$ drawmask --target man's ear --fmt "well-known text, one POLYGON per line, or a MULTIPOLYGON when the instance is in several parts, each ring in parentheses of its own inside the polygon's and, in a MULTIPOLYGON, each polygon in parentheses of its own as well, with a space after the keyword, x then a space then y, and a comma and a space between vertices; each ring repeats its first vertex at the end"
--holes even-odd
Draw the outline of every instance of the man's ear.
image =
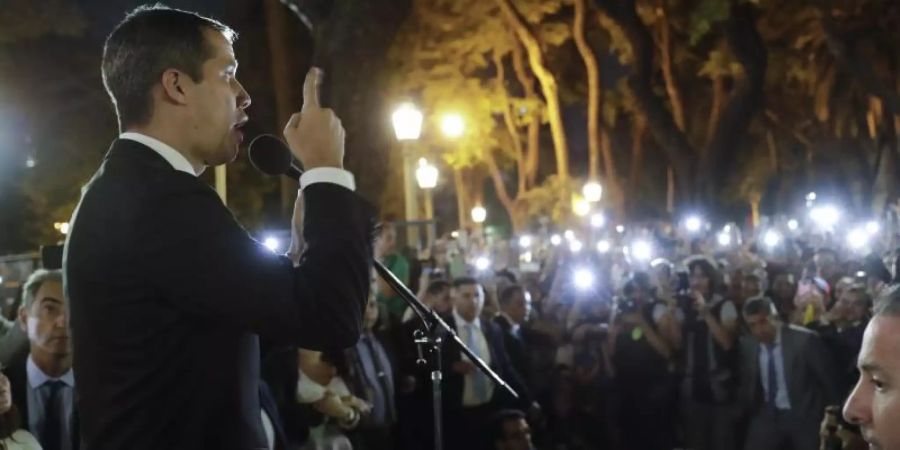
POLYGON ((187 91, 193 82, 186 74, 175 69, 166 69, 161 76, 162 93, 165 101, 177 104, 182 105, 187 103, 187 91))
POLYGON ((27 330, 28 312, 26 307, 27 306, 23 305, 19 307, 18 314, 18 324, 22 330, 26 333, 29 331, 27 330))

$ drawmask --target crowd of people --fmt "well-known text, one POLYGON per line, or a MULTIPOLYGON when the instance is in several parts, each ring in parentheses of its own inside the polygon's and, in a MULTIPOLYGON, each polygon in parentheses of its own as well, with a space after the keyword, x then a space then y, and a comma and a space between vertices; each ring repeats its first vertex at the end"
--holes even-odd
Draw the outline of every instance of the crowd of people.
MULTIPOLYGON (((843 419, 840 410, 859 379, 857 361, 866 327, 878 299, 900 298, 892 289, 893 252, 874 251, 866 255, 838 247, 810 247, 803 237, 785 239, 777 250, 750 243, 708 250, 711 236, 684 240, 664 249, 662 236, 656 238, 656 259, 636 258, 624 237, 594 253, 567 244, 559 237, 533 238, 489 246, 448 236, 437 241, 422 258, 405 252, 397 243, 397 228, 385 223, 375 243, 375 257, 417 293, 419 298, 452 326, 462 342, 506 381, 518 396, 490 381, 449 336, 443 336, 439 354, 415 343, 421 320, 391 286, 373 273, 362 338, 352 347, 321 350, 265 345, 260 359, 260 415, 271 449, 433 449, 432 371, 437 354, 442 368, 442 409, 445 449, 605 449, 638 450, 818 449, 864 448, 858 426, 843 419)), ((67 303, 60 271, 39 269, 24 283, 18 313, 2 323, 3 374, 0 379, 0 447, 10 449, 78 449, 79 443, 75 383, 66 317, 67 303)))

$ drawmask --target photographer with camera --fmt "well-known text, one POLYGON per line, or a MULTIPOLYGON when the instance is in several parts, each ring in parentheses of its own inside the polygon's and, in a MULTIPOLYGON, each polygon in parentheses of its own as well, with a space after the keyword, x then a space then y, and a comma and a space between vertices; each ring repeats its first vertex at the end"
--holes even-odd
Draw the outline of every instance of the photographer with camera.
POLYGON ((683 410, 681 415, 685 420, 687 447, 698 450, 729 450, 735 448, 736 442, 735 424, 736 420, 735 397, 737 382, 737 351, 735 343, 738 330, 738 312, 733 302, 724 298, 722 277, 714 262, 705 257, 693 257, 684 262, 689 271, 689 288, 679 296, 679 303, 685 316, 683 325, 684 347, 682 365, 684 372, 682 387, 683 410))
POLYGON ((647 273, 637 272, 624 284, 622 297, 618 298, 611 320, 608 337, 616 390, 619 396, 615 409, 621 434, 620 441, 626 448, 638 450, 657 450, 669 449, 674 446, 673 407, 676 392, 671 368, 674 354, 673 345, 664 338, 660 331, 662 324, 671 324, 674 320, 670 306, 655 297, 655 290, 647 273), (653 433, 646 432, 648 424, 655 428, 653 433))

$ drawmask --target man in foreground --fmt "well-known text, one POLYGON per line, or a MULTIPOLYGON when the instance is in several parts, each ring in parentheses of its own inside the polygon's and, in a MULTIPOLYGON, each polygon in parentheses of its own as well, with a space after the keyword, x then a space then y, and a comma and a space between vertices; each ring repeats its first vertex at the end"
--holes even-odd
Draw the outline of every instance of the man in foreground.
POLYGON ((86 449, 253 449, 266 447, 259 402, 259 333, 277 342, 320 350, 354 346, 360 335, 362 313, 369 289, 372 250, 373 216, 368 205, 355 194, 352 174, 343 170, 344 131, 337 116, 318 105, 319 70, 312 70, 305 81, 303 111, 292 116, 284 131, 288 146, 306 169, 294 213, 294 250, 301 220, 304 255, 278 256, 250 237, 211 188, 197 177, 207 167, 233 162, 238 152, 250 97, 237 80, 233 30, 218 22, 189 12, 154 6, 135 9, 108 35, 101 69, 105 86, 115 106, 122 134, 112 145, 97 173, 86 187, 73 218, 64 260, 81 427, 86 449))

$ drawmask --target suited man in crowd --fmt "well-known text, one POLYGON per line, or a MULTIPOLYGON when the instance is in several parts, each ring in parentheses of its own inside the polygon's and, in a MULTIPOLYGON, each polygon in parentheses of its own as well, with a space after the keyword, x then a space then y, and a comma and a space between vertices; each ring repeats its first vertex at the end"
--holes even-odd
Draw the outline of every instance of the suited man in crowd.
POLYGON ((38 269, 28 278, 23 288, 22 303, 19 312, 19 324, 28 336, 30 349, 26 357, 13 362, 7 370, 11 390, 21 415, 23 428, 31 432, 45 450, 71 450, 79 448, 79 435, 76 422, 74 390, 75 382, 72 366, 72 354, 66 317, 67 300, 63 292, 62 273, 57 270, 38 269))
POLYGON ((79 409, 85 446, 92 449, 261 449, 268 445, 259 401, 259 334, 275 342, 313 349, 341 349, 354 345, 360 337, 362 313, 369 292, 374 218, 370 207, 355 193, 353 175, 343 170, 344 131, 339 119, 317 102, 321 71, 312 69, 305 80, 303 109, 292 117, 283 132, 290 150, 305 167, 295 208, 291 257, 274 253, 250 236, 207 183, 197 177, 207 168, 234 161, 242 141, 250 97, 236 78, 235 33, 224 24, 197 14, 156 5, 136 8, 107 36, 102 59, 102 79, 115 107, 121 132, 85 190, 71 222, 63 265, 69 299, 79 409), (301 258, 298 225, 303 222, 304 251, 301 258))
POLYGON ((503 342, 502 332, 496 324, 480 317, 484 303, 484 290, 474 278, 463 277, 455 280, 452 294, 454 307, 447 320, 448 324, 455 329, 462 342, 468 347, 514 389, 521 397, 516 400, 498 387, 464 354, 454 340, 445 338, 442 352, 444 375, 443 398, 445 415, 447 448, 477 448, 491 416, 502 407, 514 406, 523 409, 537 409, 521 377, 512 366, 503 342))
POLYGON ((773 302, 765 297, 756 297, 745 302, 743 313, 751 335, 741 342, 741 400, 751 416, 744 449, 749 450, 763 450, 779 448, 798 450, 815 450, 819 448, 819 427, 827 406, 839 403, 833 363, 819 336, 805 328, 782 323, 773 302))
POLYGON ((356 431, 358 439, 366 450, 387 450, 395 448, 394 439, 394 431, 398 416, 395 400, 395 379, 391 360, 386 347, 376 331, 380 318, 380 307, 375 295, 371 295, 364 315, 364 331, 358 343, 345 352, 350 374, 348 382, 351 392, 365 401, 371 406, 371 411, 362 417, 356 431))
POLYGON ((531 383, 531 361, 529 355, 528 345, 523 326, 531 312, 531 295, 520 285, 515 284, 506 287, 500 291, 499 298, 500 313, 494 317, 493 321, 501 330, 503 334, 504 345, 506 349, 513 367, 529 387, 534 387, 531 383))

